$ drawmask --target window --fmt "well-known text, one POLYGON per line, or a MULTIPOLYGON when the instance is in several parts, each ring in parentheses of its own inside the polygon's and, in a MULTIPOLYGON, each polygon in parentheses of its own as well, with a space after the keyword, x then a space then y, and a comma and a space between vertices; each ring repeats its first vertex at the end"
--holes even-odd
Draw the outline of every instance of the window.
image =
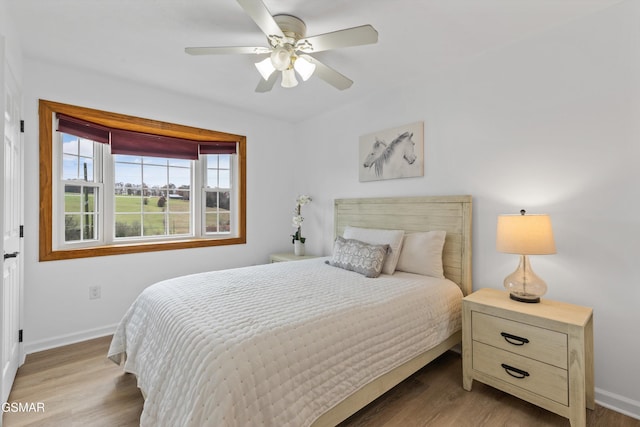
POLYGON ((40 100, 40 261, 242 243, 246 243, 246 157, 245 153, 246 137, 161 122, 40 100))

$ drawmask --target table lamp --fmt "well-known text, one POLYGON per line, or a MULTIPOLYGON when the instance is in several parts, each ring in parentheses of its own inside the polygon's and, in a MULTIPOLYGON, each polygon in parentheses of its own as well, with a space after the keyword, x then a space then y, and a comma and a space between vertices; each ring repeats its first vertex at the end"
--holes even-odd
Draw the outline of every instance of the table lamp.
POLYGON ((546 293, 547 285, 541 278, 534 273, 529 262, 528 255, 537 255, 554 254, 556 251, 550 217, 546 215, 526 215, 525 210, 521 210, 519 215, 498 215, 496 248, 500 252, 520 255, 520 261, 517 269, 505 278, 504 285, 505 289, 510 292, 510 298, 517 301, 531 303, 540 302, 540 297, 546 293))

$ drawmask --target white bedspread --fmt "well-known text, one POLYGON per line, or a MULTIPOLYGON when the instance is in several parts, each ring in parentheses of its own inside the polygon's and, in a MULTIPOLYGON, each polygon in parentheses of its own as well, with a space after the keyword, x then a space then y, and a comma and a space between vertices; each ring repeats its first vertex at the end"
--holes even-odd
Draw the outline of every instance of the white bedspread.
POLYGON ((461 292, 454 282, 400 272, 373 279, 324 264, 324 259, 309 259, 191 275, 158 283, 146 289, 132 305, 117 328, 108 355, 117 364, 126 353, 124 369, 135 374, 145 399, 141 426, 242 426, 306 426, 365 384, 432 347, 460 329, 461 292))

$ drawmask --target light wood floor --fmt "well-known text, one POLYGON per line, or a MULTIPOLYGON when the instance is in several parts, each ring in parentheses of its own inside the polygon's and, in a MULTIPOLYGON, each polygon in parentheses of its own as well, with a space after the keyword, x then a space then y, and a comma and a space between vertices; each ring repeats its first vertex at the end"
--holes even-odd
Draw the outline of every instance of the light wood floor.
MULTIPOLYGON (((48 427, 137 426, 142 407, 143 400, 133 375, 124 374, 121 368, 105 358, 111 337, 98 339, 29 355, 25 363, 19 370, 9 402, 44 402, 44 413, 5 413, 4 427, 29 426, 48 427)), ((568 420, 480 383, 474 383, 472 392, 463 391, 461 384, 461 357, 456 353, 448 352, 343 423, 340 427, 367 426, 381 427, 442 426, 470 427, 483 426, 569 426, 568 420)), ((599 406, 595 411, 588 411, 588 425, 607 427, 640 427, 639 421, 599 406)))

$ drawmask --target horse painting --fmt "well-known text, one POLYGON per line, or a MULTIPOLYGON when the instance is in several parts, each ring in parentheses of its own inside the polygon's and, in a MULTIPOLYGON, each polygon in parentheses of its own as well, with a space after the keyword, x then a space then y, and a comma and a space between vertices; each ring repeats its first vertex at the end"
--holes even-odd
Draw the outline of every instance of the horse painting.
POLYGON ((414 171, 409 166, 414 164, 418 157, 416 154, 416 145, 413 139, 413 132, 405 131, 387 144, 383 140, 376 137, 362 165, 366 169, 373 168, 376 179, 384 179, 384 169, 387 164, 392 171, 389 177, 401 177, 416 176, 414 171))

